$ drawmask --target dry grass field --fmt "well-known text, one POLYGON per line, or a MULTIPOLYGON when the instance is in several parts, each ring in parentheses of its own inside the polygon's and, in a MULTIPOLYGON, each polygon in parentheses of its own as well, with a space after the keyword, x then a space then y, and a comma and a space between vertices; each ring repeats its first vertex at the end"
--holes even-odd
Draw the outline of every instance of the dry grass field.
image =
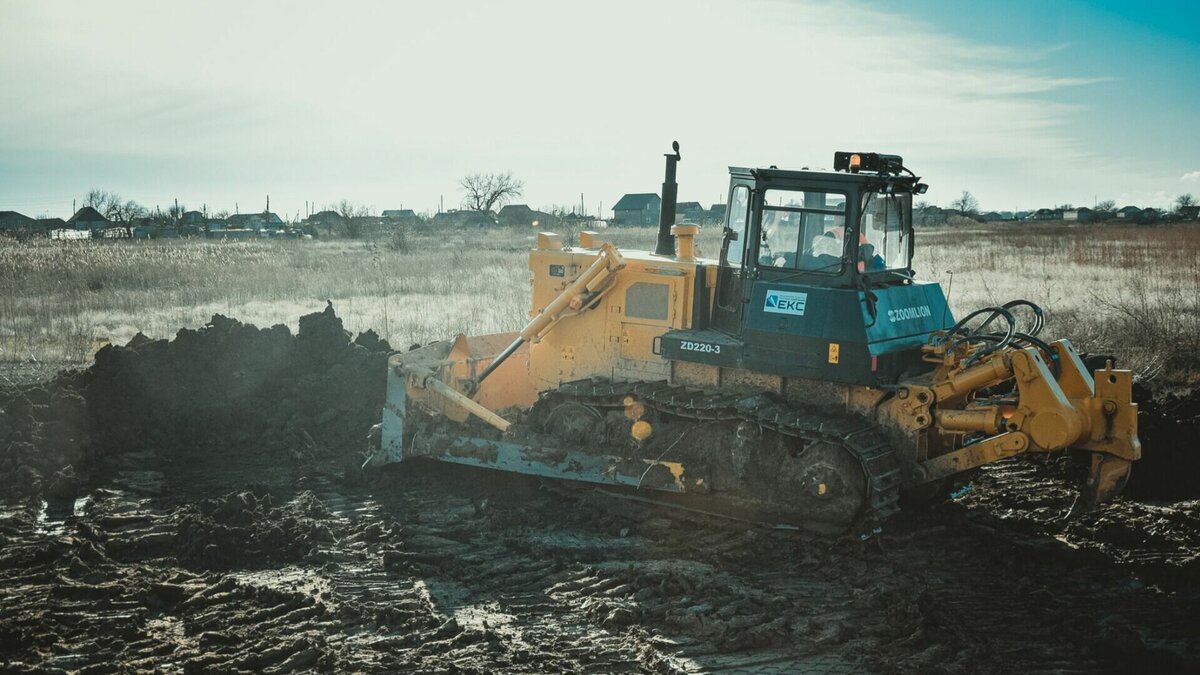
MULTIPOLYGON (((259 325, 290 324, 331 299, 350 330, 374 329, 398 347, 460 333, 482 333, 517 329, 529 311, 529 276, 524 253, 533 245, 532 231, 499 230, 409 231, 404 252, 386 241, 212 241, 14 242, 0 238, 0 361, 85 362, 103 341, 122 343, 140 331, 152 337, 170 337, 181 327, 197 327, 217 312, 259 325)), ((919 230, 915 266, 919 277, 941 281, 956 313, 1016 298, 1030 299, 1047 309, 1049 335, 1069 337, 1085 351, 1111 353, 1143 375, 1178 381, 1195 379, 1200 345, 1200 240, 1196 223, 1150 227, 1055 224, 919 230)), ((653 248, 654 230, 607 230, 604 235, 621 247, 653 248)), ((717 254, 719 228, 703 230, 699 244, 704 255, 717 254)))

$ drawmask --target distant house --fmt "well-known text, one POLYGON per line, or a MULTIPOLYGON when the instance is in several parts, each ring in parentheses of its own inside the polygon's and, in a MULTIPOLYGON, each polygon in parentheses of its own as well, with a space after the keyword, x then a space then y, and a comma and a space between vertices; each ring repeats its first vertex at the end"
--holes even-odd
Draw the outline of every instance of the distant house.
POLYGON ((130 220, 128 224, 130 227, 137 228, 141 227, 164 228, 170 227, 174 225, 174 221, 170 217, 163 215, 149 215, 142 217, 137 217, 130 220))
POLYGON ((686 222, 696 224, 701 224, 705 219, 707 212, 699 202, 691 201, 686 202, 678 202, 676 208, 676 222, 686 222))
POLYGON ((1001 221, 1005 219, 1004 215, 999 212, 994 211, 983 214, 983 219, 988 222, 996 222, 1001 221))
POLYGON ((1087 207, 1082 207, 1076 209, 1064 210, 1061 217, 1066 221, 1089 222, 1094 219, 1094 214, 1093 210, 1087 207))
POLYGON ((460 210, 443 212, 436 214, 432 220, 433 226, 460 226, 487 227, 496 225, 496 218, 491 212, 460 210))
POLYGON ((230 229, 251 229, 257 231, 264 229, 274 229, 283 227, 285 223, 276 213, 265 211, 261 213, 245 214, 240 214, 229 216, 226 220, 227 224, 230 229))
POLYGON ((1157 221, 1162 213, 1157 209, 1151 208, 1147 208, 1142 210, 1139 221, 1145 223, 1157 221))
POLYGON ((710 207, 704 224, 724 224, 727 205, 723 203, 713 204, 710 207))
POLYGON ((502 207, 497 215, 498 224, 506 226, 522 226, 526 227, 537 226, 549 226, 555 219, 551 214, 533 209, 525 204, 513 204, 502 207))
POLYGON ((913 211, 913 217, 914 225, 941 225, 947 223, 950 215, 957 213, 934 205, 927 205, 923 207, 915 207, 913 211))
POLYGON ((54 230, 63 229, 67 227, 66 222, 60 218, 42 218, 36 220, 35 229, 43 233, 47 233, 54 230))
POLYGON ((1063 217, 1063 212, 1057 209, 1041 208, 1036 210, 1033 214, 1029 216, 1029 220, 1037 220, 1041 221, 1050 220, 1061 220, 1063 217))
POLYGON ((417 217, 413 209, 386 209, 381 212, 381 216, 386 219, 398 220, 405 219, 415 218, 417 217))
POLYGON ((179 223, 182 225, 188 225, 202 228, 207 226, 207 218, 202 211, 186 211, 181 217, 179 223))
POLYGON ((325 210, 310 215, 305 221, 308 224, 317 227, 324 228, 332 233, 333 227, 341 227, 344 223, 344 219, 340 214, 332 210, 325 210))
POLYGON ((10 231, 31 229, 37 221, 34 219, 14 211, 0 211, 0 231, 10 231))
POLYGON ((1141 218, 1142 211, 1139 207, 1133 206, 1126 206, 1116 211, 1116 218, 1124 220, 1136 221, 1141 218))
POLYGON ((658 223, 661 204, 661 199, 656 193, 630 193, 624 195, 613 207, 614 217, 613 224, 625 226, 654 225, 658 223))
POLYGON ((1195 205, 1193 206, 1184 206, 1179 208, 1178 211, 1179 215, 1184 218, 1194 220, 1200 218, 1200 205, 1195 205))
POLYGON ((113 225, 112 221, 102 215, 91 206, 86 206, 79 209, 67 222, 68 226, 77 230, 103 230, 113 225))

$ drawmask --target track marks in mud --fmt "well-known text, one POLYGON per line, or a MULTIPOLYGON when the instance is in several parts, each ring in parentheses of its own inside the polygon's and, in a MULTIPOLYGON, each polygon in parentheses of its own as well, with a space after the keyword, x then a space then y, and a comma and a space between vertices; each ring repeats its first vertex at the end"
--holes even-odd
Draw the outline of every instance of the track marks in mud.
POLYGON ((1200 501, 1146 502, 1120 497, 1087 513, 1065 518, 1074 499, 1078 478, 1065 458, 1044 460, 1011 460, 984 467, 972 482, 972 488, 957 501, 969 509, 972 523, 987 527, 990 535, 1030 550, 1055 550, 1064 546, 1080 551, 1080 556, 1092 555, 1096 561, 1110 562, 1147 584, 1161 583, 1173 589, 1200 589, 1200 501))
POLYGON ((367 491, 350 492, 326 479, 309 480, 312 491, 288 494, 251 489, 174 506, 113 491, 96 491, 66 518, 39 517, 37 508, 9 510, 0 520, 0 586, 17 592, 0 594, 0 661, 12 670, 141 668, 247 670, 427 671, 698 672, 732 668, 747 672, 997 672, 1039 668, 1088 669, 1140 663, 1168 672, 1200 664, 1192 623, 1196 598, 1139 584, 1107 558, 1031 532, 1002 530, 961 503, 898 521, 872 540, 830 540, 665 512, 590 494, 543 491, 535 480, 493 482, 478 472, 425 467, 392 471, 367 491))

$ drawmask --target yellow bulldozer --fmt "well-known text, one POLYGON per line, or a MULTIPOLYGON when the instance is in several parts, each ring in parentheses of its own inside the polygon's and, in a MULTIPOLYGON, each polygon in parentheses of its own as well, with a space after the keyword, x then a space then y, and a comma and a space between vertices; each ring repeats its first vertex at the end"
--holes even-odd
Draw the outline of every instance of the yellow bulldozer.
POLYGON ((371 465, 421 458, 591 484, 611 492, 752 521, 817 530, 871 529, 898 510, 902 496, 916 501, 945 493, 952 481, 985 464, 1013 456, 1073 449, 1090 453, 1090 471, 1072 511, 1085 510, 1119 492, 1140 454, 1131 373, 1108 364, 1091 373, 1068 340, 1042 340, 1043 312, 1023 299, 953 318, 940 285, 915 279, 912 200, 928 188, 893 154, 836 152, 833 171, 731 167, 722 243, 717 259, 697 257, 697 225, 676 222, 678 143, 666 160, 658 238, 654 252, 620 250, 596 232, 582 232, 572 247, 554 233, 540 233, 528 259, 533 281, 531 319, 519 333, 470 336, 434 343, 390 358, 387 399, 371 465))

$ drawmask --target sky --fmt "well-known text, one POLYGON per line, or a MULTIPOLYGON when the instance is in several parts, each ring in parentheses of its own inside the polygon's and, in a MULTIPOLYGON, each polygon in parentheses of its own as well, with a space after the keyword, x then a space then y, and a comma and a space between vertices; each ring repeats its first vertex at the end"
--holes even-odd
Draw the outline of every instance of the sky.
POLYGON ((526 185, 521 201, 539 207, 578 205, 607 218, 622 193, 660 191, 663 155, 675 139, 681 143, 680 200, 725 202, 728 165, 828 168, 835 150, 894 152, 930 185, 928 202, 945 205, 968 189, 988 211, 1114 200, 1120 205, 1165 206, 1184 191, 1200 195, 1200 86, 1200 2, 882 0, 857 3, 810 0, 565 2, 560 0, 400 2, 172 2, 0 0, 0 210, 65 218, 87 190, 98 187, 164 210, 177 199, 190 208, 251 212, 270 207, 288 219, 346 198, 377 210, 407 208, 429 212, 460 205, 459 178, 472 173, 510 171, 526 185))

